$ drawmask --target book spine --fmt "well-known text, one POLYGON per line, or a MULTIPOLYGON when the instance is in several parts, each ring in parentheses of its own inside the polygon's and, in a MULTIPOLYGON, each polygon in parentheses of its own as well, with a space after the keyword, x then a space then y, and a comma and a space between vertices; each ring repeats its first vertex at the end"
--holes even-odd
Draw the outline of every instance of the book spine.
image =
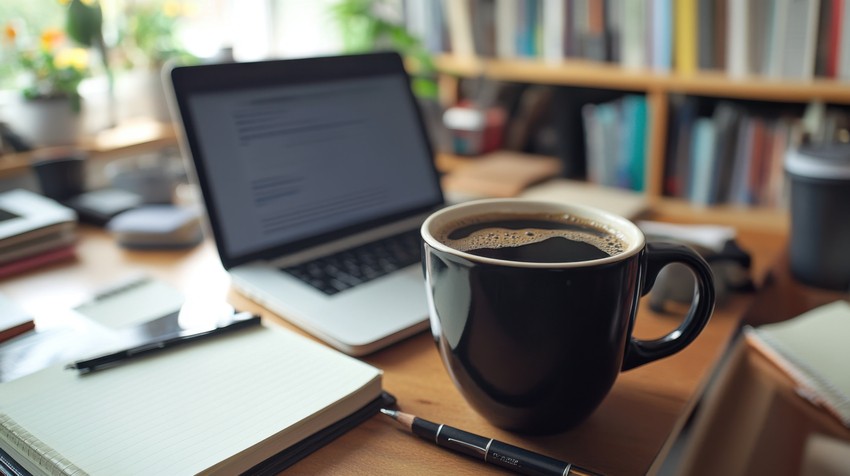
POLYGON ((828 28, 826 64, 825 76, 831 78, 836 78, 838 75, 839 54, 840 48, 842 23, 844 4, 844 0, 832 0, 831 5, 833 10, 829 11, 826 5, 822 5, 822 9, 830 13, 828 20, 828 28))
POLYGON ((496 53, 499 58, 513 58, 517 56, 516 40, 517 30, 517 25, 516 20, 519 8, 518 0, 496 0, 495 10, 496 32, 496 53))
POLYGON ((471 19, 470 14, 470 4, 468 0, 444 0, 444 6, 447 21, 452 52, 459 57, 471 58, 475 56, 475 51, 471 19))
POLYGON ((543 42, 543 58, 547 61, 554 63, 560 63, 566 55, 565 48, 565 23, 567 18, 565 9, 567 4, 562 0, 544 0, 542 5, 543 11, 542 19, 543 42))
POLYGON ((673 28, 672 17, 672 0, 651 0, 650 16, 652 25, 650 30, 651 40, 651 52, 652 66, 654 70, 662 72, 667 72, 671 69, 672 59, 672 52, 671 33, 673 28))
POLYGON ((622 67, 633 68, 639 69, 648 65, 646 60, 647 54, 645 41, 648 0, 631 0, 625 1, 621 4, 622 11, 621 24, 622 31, 621 60, 622 67))
POLYGON ((677 72, 685 74, 694 73, 697 69, 697 36, 698 32, 697 11, 697 0, 677 0, 675 4, 675 68, 677 72))
POLYGON ((52 475, 82 475, 86 473, 18 424, 7 415, 0 413, 0 439, 12 447, 13 452, 21 455, 46 473, 52 475))
POLYGON ((749 23, 749 2, 734 0, 727 0, 727 15, 728 23, 727 28, 728 40, 726 44, 726 67, 727 73, 732 77, 741 77, 746 76, 749 72, 749 57, 748 40, 750 24, 749 23))

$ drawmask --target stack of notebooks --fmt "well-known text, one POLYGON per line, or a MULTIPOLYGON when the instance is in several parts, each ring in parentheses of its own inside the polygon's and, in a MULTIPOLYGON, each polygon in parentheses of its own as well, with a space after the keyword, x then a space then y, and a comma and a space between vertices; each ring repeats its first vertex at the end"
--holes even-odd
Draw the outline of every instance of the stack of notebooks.
POLYGON ((0 193, 0 278, 59 260, 74 256, 75 233, 78 215, 73 210, 53 200, 23 189, 18 189, 0 193))
POLYGON ((34 474, 81 474, 104 475, 127 474, 275 474, 378 411, 379 407, 392 404, 392 397, 382 391, 382 371, 286 329, 256 327, 141 357, 116 367, 85 374, 57 365, 0 385, 0 474, 27 474, 14 472, 22 468, 34 474))

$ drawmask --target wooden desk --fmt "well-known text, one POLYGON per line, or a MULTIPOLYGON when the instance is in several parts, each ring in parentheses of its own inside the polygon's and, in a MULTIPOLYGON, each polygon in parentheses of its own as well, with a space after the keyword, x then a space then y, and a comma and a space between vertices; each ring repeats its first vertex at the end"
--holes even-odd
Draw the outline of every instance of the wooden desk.
MULTIPOLYGON (((722 355, 741 317, 751 304, 752 295, 734 295, 724 306, 717 309, 710 323, 693 344, 679 354, 622 374, 609 396, 587 421, 571 431, 551 436, 526 436, 502 431, 489 424, 467 405, 446 374, 430 334, 425 332, 363 359, 385 371, 385 388, 397 397, 400 406, 406 411, 544 453, 609 474, 644 474, 655 470, 695 404, 716 361, 722 355)), ((212 244, 208 242, 188 251, 152 252, 128 251, 118 248, 104 232, 82 227, 77 260, 59 264, 0 282, 0 290, 41 320, 80 303, 99 290, 133 273, 147 273, 174 284, 188 296, 227 296, 236 307, 261 313, 267 322, 293 328, 289 324, 229 289, 229 279, 217 260, 212 244)), ((488 474, 505 474, 498 470, 427 444, 403 432, 380 414, 293 466, 290 473, 299 474, 488 474)), ((761 277, 785 244, 774 236, 748 233, 740 236, 741 244, 753 253, 756 275, 761 277)), ((654 314, 644 305, 635 324, 638 337, 660 336, 676 326, 676 318, 654 314)))

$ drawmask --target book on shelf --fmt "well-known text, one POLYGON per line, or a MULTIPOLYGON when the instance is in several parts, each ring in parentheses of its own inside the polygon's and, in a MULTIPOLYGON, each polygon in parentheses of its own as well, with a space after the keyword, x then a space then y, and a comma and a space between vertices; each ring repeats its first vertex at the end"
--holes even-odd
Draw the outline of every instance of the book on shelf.
POLYGON ((814 77, 818 19, 821 0, 809 0, 804 2, 796 0, 779 0, 775 5, 776 10, 780 13, 773 22, 773 28, 781 32, 782 36, 778 38, 772 38, 772 47, 779 52, 777 60, 780 64, 773 70, 767 73, 774 73, 775 77, 791 79, 810 79, 814 77))
MULTIPOLYGON (((651 17, 648 20, 650 28, 648 28, 649 37, 647 50, 649 51, 650 59, 647 63, 655 70, 661 72, 666 72, 670 71, 672 66, 673 38, 672 34, 673 30, 673 0, 649 0, 652 4, 649 8, 651 17)), ((634 65, 641 66, 641 60, 633 59, 629 61, 634 65)))
POLYGON ((743 2, 739 0, 725 0, 727 3, 727 18, 726 63, 726 72, 729 76, 737 78, 746 76, 750 73, 749 62, 750 62, 749 31, 751 23, 750 18, 749 2, 743 2))
POLYGON ((279 471, 376 412, 378 406, 388 404, 382 391, 380 370, 286 329, 258 327, 137 359, 124 365, 84 375, 57 365, 0 385, 0 448, 32 474, 240 474, 247 471, 262 472, 279 471))
MULTIPOLYGON (((533 58, 555 64, 567 57, 614 63, 627 68, 638 68, 666 72, 671 70, 687 74, 699 71, 723 71, 736 78, 754 75, 783 79, 808 79, 815 76, 838 77, 850 70, 850 60, 846 59, 850 48, 842 47, 850 36, 844 0, 456 0, 441 2, 452 39, 448 52, 461 57, 533 58)), ((424 15, 421 8, 407 8, 406 15, 424 15)), ((407 21, 419 28, 425 22, 407 21)))
POLYGON ((624 147, 623 168, 626 176, 622 185, 633 190, 640 191, 644 190, 646 156, 648 123, 650 119, 648 114, 646 97, 642 95, 626 95, 622 100, 623 105, 624 147))
POLYGON ((840 5, 840 22, 839 31, 835 33, 837 36, 837 45, 836 74, 837 78, 844 80, 850 80, 850 5, 847 4, 847 0, 839 0, 838 3, 840 5))
POLYGON ((610 29, 606 27, 606 18, 605 5, 602 0, 587 0, 586 20, 584 23, 585 27, 582 35, 580 39, 581 45, 582 56, 587 59, 595 61, 603 62, 610 59, 610 50, 608 42, 610 34, 610 29))
POLYGON ((540 17, 541 10, 538 0, 519 0, 519 7, 516 13, 517 22, 516 39, 516 53, 518 57, 525 58, 533 58, 538 56, 541 50, 538 37, 539 33, 540 17))
POLYGON ((622 1, 622 11, 621 36, 622 40, 620 64, 627 68, 643 68, 648 64, 647 59, 649 56, 647 50, 647 46, 644 40, 650 30, 647 27, 647 17, 645 13, 647 6, 647 2, 652 0, 631 0, 633 1, 622 1))
MULTIPOLYGON (((663 181, 665 195, 684 199, 700 205, 731 204, 750 206, 778 207, 782 205, 786 194, 783 167, 785 153, 790 148, 798 146, 802 140, 802 120, 793 110, 780 106, 770 107, 763 105, 752 107, 743 102, 723 100, 713 102, 689 96, 673 95, 671 99, 670 124, 663 181)), ((837 124, 842 116, 834 112, 817 120, 821 129, 826 127, 826 117, 833 116, 837 124)))
POLYGON ((717 46, 714 38, 717 33, 716 29, 716 25, 719 20, 716 15, 717 11, 715 7, 716 3, 723 4, 714 0, 697 0, 696 9, 696 19, 697 33, 696 37, 697 55, 696 68, 702 70, 711 70, 717 68, 717 61, 714 49, 717 46))
POLYGON ((798 393, 808 400, 824 408, 842 422, 845 426, 850 427, 850 374, 846 369, 846 363, 850 357, 850 348, 845 340, 850 333, 850 304, 844 301, 837 301, 811 310, 787 321, 746 328, 745 333, 749 342, 792 378, 798 387, 798 393))
POLYGON ((519 0, 496 0, 495 11, 495 20, 496 52, 497 56, 504 59, 513 58, 517 56, 516 41, 516 13, 519 4, 519 0))
POLYGON ((718 104, 713 115, 715 126, 716 138, 714 162, 711 172, 710 196, 709 203, 715 204, 723 202, 729 194, 729 187, 735 160, 735 151, 739 130, 741 117, 744 112, 733 103, 724 101, 718 104))
POLYGON ((607 0, 604 6, 605 24, 604 24, 607 47, 608 60, 614 63, 620 63, 622 55, 622 34, 623 12, 623 4, 624 0, 607 0))
POLYGON ((691 156, 692 162, 689 191, 690 195, 690 201, 695 204, 707 205, 711 202, 713 169, 715 165, 715 150, 716 133, 715 124, 711 118, 704 117, 697 119, 694 125, 691 156))
POLYGON ((670 100, 671 106, 669 123, 670 123, 666 146, 667 154, 665 162, 664 183, 664 193, 668 196, 680 198, 688 197, 687 179, 690 175, 689 167, 690 163, 690 136, 693 123, 696 119, 698 107, 697 100, 693 96, 673 95, 670 100))
POLYGON ((405 0, 404 22, 406 26, 412 35, 420 40, 427 51, 436 54, 449 52, 451 48, 449 34, 442 2, 433 0, 405 0))
POLYGON ((619 99, 598 104, 589 103, 582 106, 582 116, 585 133, 588 179, 598 185, 615 186, 640 191, 644 188, 644 165, 646 161, 646 132, 648 117, 645 97, 641 95, 626 95, 619 99))
POLYGON ((476 56, 475 45, 473 34, 472 18, 470 12, 470 0, 443 0, 443 7, 446 17, 446 21, 452 53, 458 57, 471 58, 476 56))
POLYGON ((814 71, 814 75, 818 77, 835 78, 836 65, 835 61, 837 58, 837 47, 839 35, 839 31, 837 28, 840 24, 840 10, 833 11, 835 0, 823 0, 821 3, 817 20, 817 30, 815 52, 814 71))
POLYGON ((761 119, 750 117, 744 117, 742 121, 741 128, 736 146, 735 153, 733 170, 730 178, 729 191, 728 196, 723 200, 727 203, 733 203, 746 204, 748 195, 747 190, 753 157, 752 151, 761 126, 761 119))
POLYGON ((710 40, 713 41, 714 64, 712 69, 722 71, 726 71, 727 61, 728 21, 728 5, 726 1, 722 0, 711 0, 714 6, 714 23, 713 38, 710 40))
MULTIPOLYGON (((567 57, 567 49, 566 51, 567 40, 566 36, 568 30, 565 25, 567 20, 566 3, 561 1, 549 2, 542 3, 542 56, 546 61, 557 63, 567 57)), ((504 22, 510 22, 509 16, 504 22)))
POLYGON ((495 0, 470 0, 469 13, 472 23, 472 32, 473 46, 477 55, 485 57, 492 57, 496 56, 496 11, 495 0))
POLYGON ((700 23, 697 19, 697 0, 675 0, 674 9, 674 14, 675 46, 674 50, 675 58, 675 67, 677 72, 685 74, 690 74, 696 71, 698 67, 698 32, 700 23))
POLYGON ((565 2, 565 32, 566 40, 565 55, 569 58, 583 58, 584 54, 582 41, 588 27, 587 23, 588 17, 588 0, 573 0, 565 2))

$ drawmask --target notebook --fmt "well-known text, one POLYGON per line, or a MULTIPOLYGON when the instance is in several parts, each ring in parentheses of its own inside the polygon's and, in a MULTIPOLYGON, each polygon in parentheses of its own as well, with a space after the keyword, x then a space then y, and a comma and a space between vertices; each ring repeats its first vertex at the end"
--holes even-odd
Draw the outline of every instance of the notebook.
MULTIPOLYGON (((291 463, 340 431, 340 426, 352 418, 372 414, 382 395, 380 370, 285 329, 259 327, 141 358, 125 365, 84 375, 57 365, 0 385, 0 449, 33 474, 90 474, 94 475, 141 474, 239 474, 246 471, 282 470, 278 460, 291 463)), ((0 470, 11 462, 0 454, 0 470)))
POLYGON ((757 349, 773 361, 795 381, 800 395, 818 405, 822 406, 842 422, 845 426, 850 427, 850 374, 846 365, 850 357, 850 347, 846 344, 850 333, 850 302, 836 301, 809 311, 787 321, 745 328, 747 339, 757 349))
POLYGON ((236 288, 278 314, 340 350, 353 355, 364 355, 427 328, 427 307, 421 270, 418 228, 430 212, 444 204, 429 140, 401 58, 396 52, 357 55, 180 67, 170 70, 174 114, 182 125, 184 150, 201 191, 218 253, 236 288), (364 268, 356 263, 374 241, 400 236, 381 248, 388 255, 367 261, 364 268))

